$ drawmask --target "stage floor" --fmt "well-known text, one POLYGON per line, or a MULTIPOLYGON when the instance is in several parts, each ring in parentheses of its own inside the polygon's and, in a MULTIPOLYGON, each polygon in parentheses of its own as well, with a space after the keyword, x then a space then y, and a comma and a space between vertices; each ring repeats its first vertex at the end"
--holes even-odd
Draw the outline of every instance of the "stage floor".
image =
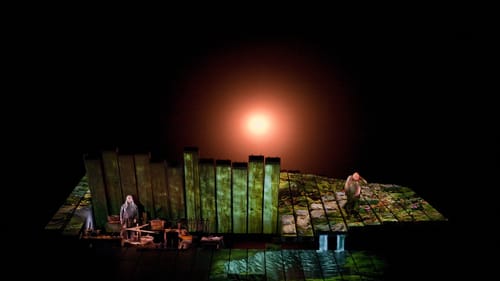
POLYGON ((463 253, 459 253, 457 248, 448 243, 448 237, 453 234, 445 229, 436 230, 424 229, 416 230, 402 229, 391 231, 386 230, 376 235, 362 231, 363 235, 348 234, 346 250, 340 252, 330 249, 319 252, 317 243, 309 241, 294 242, 268 241, 261 239, 249 240, 253 237, 227 237, 223 248, 203 247, 197 243, 187 250, 182 250, 148 247, 122 246, 118 241, 100 240, 90 240, 48 235, 46 240, 37 246, 37 251, 27 259, 47 259, 48 265, 41 274, 51 280, 205 280, 398 280, 444 280, 461 270, 454 261, 458 258, 462 259, 468 257, 463 253))
POLYGON ((81 233, 85 226, 91 206, 91 196, 85 176, 45 228, 46 240, 40 244, 43 249, 36 254, 50 254, 53 266, 45 271, 51 280, 86 280, 95 278, 113 280, 363 280, 425 280, 451 276, 458 268, 443 265, 444 259, 452 263, 461 255, 456 252, 459 248, 451 244, 449 238, 458 232, 452 230, 446 218, 410 188, 392 184, 371 183, 363 188, 359 216, 347 218, 343 209, 346 197, 341 191, 345 181, 306 174, 281 172, 279 195, 279 215, 287 224, 282 224, 281 233, 275 236, 226 234, 224 248, 204 247, 195 243, 192 248, 184 251, 146 247, 123 246, 117 239, 81 239, 81 233), (345 251, 336 251, 336 238, 338 234, 346 235, 345 251), (328 236, 328 250, 319 251, 318 237, 321 233, 328 236))
MULTIPOLYGON (((279 235, 284 239, 297 239, 302 240, 313 239, 320 234, 335 235, 341 233, 346 233, 360 228, 402 224, 446 222, 448 219, 410 188, 394 184, 371 183, 363 187, 359 209, 359 215, 347 217, 344 208, 346 197, 342 191, 345 180, 329 178, 310 174, 304 174, 293 172, 281 172, 278 202, 278 214, 280 221, 279 235)), ((44 228, 48 231, 53 231, 68 235, 78 236, 88 223, 91 209, 91 195, 86 175, 84 176, 64 203, 44 228)))

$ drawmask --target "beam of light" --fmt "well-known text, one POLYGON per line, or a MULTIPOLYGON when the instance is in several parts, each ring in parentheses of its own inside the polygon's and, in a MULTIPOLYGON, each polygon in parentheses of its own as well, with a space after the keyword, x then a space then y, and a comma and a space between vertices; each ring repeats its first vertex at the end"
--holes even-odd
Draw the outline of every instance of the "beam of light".
POLYGON ((266 135, 269 131, 271 126, 271 122, 268 116, 259 112, 248 117, 247 122, 246 121, 247 126, 246 126, 249 132, 252 136, 256 136, 258 137, 266 135))

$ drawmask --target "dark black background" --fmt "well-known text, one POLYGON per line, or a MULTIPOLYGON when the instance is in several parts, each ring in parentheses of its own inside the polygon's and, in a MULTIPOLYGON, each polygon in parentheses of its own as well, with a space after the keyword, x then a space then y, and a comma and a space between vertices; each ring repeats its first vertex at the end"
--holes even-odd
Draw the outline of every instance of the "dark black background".
MULTIPOLYGON (((118 147, 123 151, 149 151, 170 161, 179 161, 184 143, 176 143, 175 137, 166 138, 164 130, 182 130, 182 126, 165 128, 168 112, 179 105, 170 101, 183 100, 176 90, 178 85, 200 61, 226 48, 257 44, 275 43, 307 46, 317 50, 319 56, 339 69, 360 102, 361 129, 356 148, 360 151, 352 162, 369 181, 404 185, 413 189, 448 218, 453 228, 449 240, 459 241, 444 247, 450 254, 441 252, 432 259, 432 269, 439 269, 441 256, 452 263, 443 269, 479 273, 489 270, 479 251, 498 244, 484 244, 494 234, 488 230, 498 209, 493 203, 498 173, 498 143, 494 91, 488 86, 492 80, 492 40, 495 34, 472 11, 405 14, 388 12, 346 13, 337 9, 318 9, 271 10, 263 7, 255 10, 237 9, 238 12, 166 9, 165 14, 148 17, 112 12, 78 14, 46 12, 20 18, 12 23, 12 53, 7 53, 14 63, 5 78, 15 77, 6 97, 13 98, 20 107, 3 117, 9 128, 5 150, 17 160, 7 163, 14 170, 7 200, 12 209, 5 215, 9 218, 23 216, 19 223, 25 228, 25 218, 29 218, 35 235, 41 231, 84 174, 83 157, 85 153, 118 147), (135 115, 124 115, 123 111, 136 111, 135 115), (115 122, 118 115, 123 122, 115 122)), ((342 167, 328 176, 346 177, 353 167, 342 167)), ((432 249, 424 250, 418 254, 432 256, 432 249)))
MULTIPOLYGON (((334 64, 353 88, 361 107, 361 134, 357 148, 360 152, 353 161, 367 179, 383 183, 394 183, 411 187, 452 221, 470 222, 483 215, 476 214, 492 207, 486 206, 478 207, 478 189, 486 188, 481 178, 497 159, 495 149, 491 150, 496 138, 492 106, 486 84, 488 77, 484 65, 488 63, 491 37, 486 27, 475 24, 466 17, 431 17, 423 20, 418 17, 394 16, 383 18, 340 18, 327 13, 263 13, 227 14, 220 16, 200 13, 141 22, 95 18, 50 17, 38 23, 29 24, 20 36, 19 50, 23 55, 15 68, 26 76, 17 95, 25 104, 18 116, 26 125, 17 128, 30 165, 25 174, 37 180, 27 188, 34 202, 43 202, 43 208, 36 212, 38 227, 42 229, 84 173, 83 157, 85 153, 118 147, 123 151, 149 151, 170 161, 178 161, 184 144, 177 143, 172 135, 166 143, 164 132, 165 118, 176 118, 167 114, 177 104, 170 102, 183 98, 174 90, 198 61, 226 48, 258 43, 295 44, 314 48, 326 62, 334 64), (124 115, 122 111, 132 111, 134 115, 124 115), (123 122, 116 123, 117 115, 123 122)), ((328 176, 344 177, 351 167, 328 176)), ((168 130, 183 130, 182 126, 168 130)))

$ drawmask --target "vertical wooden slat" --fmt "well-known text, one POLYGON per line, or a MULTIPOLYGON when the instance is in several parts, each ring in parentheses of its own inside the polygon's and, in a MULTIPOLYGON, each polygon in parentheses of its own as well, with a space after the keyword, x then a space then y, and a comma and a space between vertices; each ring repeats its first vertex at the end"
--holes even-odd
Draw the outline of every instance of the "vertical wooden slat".
POLYGON ((264 175, 264 156, 260 155, 249 155, 248 178, 248 233, 259 234, 263 232, 262 223, 262 211, 263 197, 264 175))
POLYGON ((198 148, 194 147, 186 147, 184 150, 184 177, 186 198, 186 204, 187 218, 191 220, 197 220, 201 218, 200 205, 200 198, 199 175, 199 155, 198 148))
POLYGON ((278 233, 278 199, 279 191, 280 169, 280 158, 267 157, 265 161, 265 178, 264 182, 263 205, 263 234, 274 234, 278 233))
POLYGON ((84 159, 84 162, 88 179, 89 188, 91 192, 91 201, 95 227, 97 229, 103 229, 107 222, 108 210, 106 193, 102 168, 101 158, 90 158, 87 154, 84 159))
POLYGON ((165 161, 159 162, 150 162, 152 181, 153 199, 156 218, 165 219, 170 217, 170 213, 168 203, 167 180, 167 175, 166 171, 167 169, 165 161))
POLYGON ((125 196, 129 194, 135 196, 137 199, 138 197, 135 168, 134 157, 133 155, 127 155, 118 155, 118 159, 120 175, 121 186, 122 190, 122 194, 125 196))
POLYGON ((135 154, 134 157, 135 166, 135 170, 139 200, 140 200, 144 207, 144 211, 145 211, 147 215, 147 219, 151 219, 157 217, 154 209, 153 196, 151 181, 150 154, 135 154))
POLYGON ((231 206, 231 160, 216 160, 216 188, 217 224, 217 232, 222 233, 229 233, 232 231, 231 206))
POLYGON ((183 166, 173 166, 169 165, 167 168, 168 190, 170 199, 169 201, 171 214, 171 219, 175 219, 175 220, 186 217, 185 202, 184 196, 183 179, 183 166))
POLYGON ((247 234, 247 215, 248 181, 248 163, 244 162, 234 162, 232 168, 232 187, 233 221, 233 232, 240 234, 247 234))
POLYGON ((106 151, 102 152, 102 160, 104 175, 106 190, 107 197, 109 205, 108 206, 109 213, 114 215, 118 215, 122 204, 124 199, 121 191, 121 187, 119 171, 118 162, 118 153, 115 149, 115 151, 106 151))
POLYGON ((201 210, 201 216, 205 223, 205 230, 211 233, 216 232, 216 199, 215 185, 216 187, 215 164, 214 159, 200 159, 199 163, 200 183, 201 210))

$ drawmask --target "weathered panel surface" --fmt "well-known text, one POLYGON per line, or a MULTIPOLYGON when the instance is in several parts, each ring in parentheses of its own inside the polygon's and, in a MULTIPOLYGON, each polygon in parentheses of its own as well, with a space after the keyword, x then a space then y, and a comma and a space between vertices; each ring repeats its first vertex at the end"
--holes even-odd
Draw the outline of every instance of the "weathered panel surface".
POLYGON ((232 169, 232 189, 233 197, 232 195, 233 215, 233 232, 240 234, 247 233, 247 203, 248 191, 247 193, 248 185, 248 164, 243 162, 234 162, 232 169))
POLYGON ((228 233, 232 232, 232 225, 231 212, 232 208, 231 203, 232 203, 231 196, 231 161, 227 160, 216 160, 216 188, 217 222, 217 232, 222 233, 228 233))
POLYGON ((186 217, 185 202, 184 196, 183 179, 183 166, 167 166, 168 187, 168 191, 170 196, 170 201, 171 219, 175 220, 186 217))
POLYGON ((301 174, 289 173, 290 191, 292 195, 294 204, 294 211, 295 219, 296 223, 297 233, 299 237, 304 237, 309 238, 314 236, 308 206, 308 200, 303 191, 305 182, 302 178, 301 174))
POLYGON ((205 227, 208 232, 212 233, 216 232, 216 184, 215 167, 215 163, 214 159, 200 159, 199 165, 200 181, 201 212, 201 217, 206 223, 205 227))
POLYGON ((343 216, 339 206, 336 200, 334 187, 333 186, 328 178, 320 177, 316 177, 316 185, 319 195, 321 198, 321 202, 325 211, 325 214, 328 220, 331 232, 338 233, 343 233, 347 232, 347 226, 343 218, 343 216))
POLYGON ((293 207, 293 198, 289 187, 288 172, 281 172, 280 175, 279 194, 278 209, 280 221, 280 232, 282 237, 285 238, 289 237, 291 238, 296 237, 297 230, 296 229, 296 225, 293 207))
POLYGON ((109 213, 113 215, 119 215, 120 208, 124 201, 124 198, 122 194, 120 177, 118 163, 118 155, 117 151, 103 151, 102 154, 102 160, 104 175, 104 182, 105 182, 107 198, 109 203, 109 213))
POLYGON ((109 209, 107 202, 107 196, 105 188, 104 178, 101 160, 100 158, 85 158, 85 164, 86 172, 88 179, 88 183, 92 198, 92 205, 95 227, 99 228, 103 228, 107 222, 107 217, 109 213, 108 209, 109 209))
POLYGON ((122 155, 121 153, 118 157, 119 168, 120 174, 122 193, 125 196, 129 194, 134 196, 135 198, 139 199, 138 195, 136 178, 135 169, 134 156, 128 154, 122 155))
POLYGON ((162 219, 166 219, 170 217, 170 212, 168 203, 169 199, 167 188, 167 175, 166 171, 167 167, 165 162, 151 162, 152 185, 154 205, 156 217, 162 219))
POLYGON ((199 153, 197 147, 186 147, 184 150, 184 185, 186 197, 186 215, 189 220, 197 220, 201 219, 201 213, 200 206, 201 202, 200 197, 199 174, 199 153))
POLYGON ((156 217, 153 200, 153 194, 151 182, 151 178, 150 155, 148 154, 134 154, 135 166, 135 171, 137 184, 138 194, 139 199, 143 205, 146 214, 148 220, 156 217))
POLYGON ((262 233, 263 230, 262 225, 262 212, 264 180, 264 156, 260 155, 253 155, 249 157, 248 178, 248 233, 253 233, 255 234, 262 233))
POLYGON ((274 234, 278 233, 278 199, 279 191, 280 169, 280 158, 274 158, 268 157, 265 161, 265 178, 264 182, 263 205, 263 234, 274 234))

